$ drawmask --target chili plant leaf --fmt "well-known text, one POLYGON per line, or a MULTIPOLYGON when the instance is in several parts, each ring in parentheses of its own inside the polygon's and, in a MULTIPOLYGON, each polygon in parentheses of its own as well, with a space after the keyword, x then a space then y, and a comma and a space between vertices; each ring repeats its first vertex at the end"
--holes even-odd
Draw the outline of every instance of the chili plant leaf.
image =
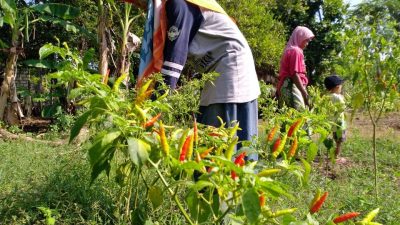
POLYGON ((358 93, 354 95, 352 99, 352 104, 353 108, 357 109, 362 107, 362 106, 364 102, 364 97, 363 93, 358 93))
POLYGON ((292 215, 284 215, 282 219, 282 224, 285 225, 291 225, 298 222, 296 222, 297 219, 292 215))
MULTIPOLYGON (((186 202, 188 206, 191 216, 197 223, 195 224, 202 224, 208 221, 210 221, 210 216, 212 212, 211 213, 210 205, 199 197, 198 193, 194 191, 190 191, 186 197, 186 202)), ((217 199, 213 199, 213 203, 215 201, 219 202, 219 200, 217 199)), ((204 193, 205 196, 209 193, 204 193)), ((205 197, 208 198, 208 197, 209 196, 205 197)))
POLYGON ((87 111, 78 118, 75 122, 71 130, 69 142, 71 143, 71 141, 77 137, 79 135, 80 131, 84 125, 87 121, 90 115, 91 115, 91 111, 87 111))
MULTIPOLYGON (((93 166, 98 163, 104 161, 104 159, 108 157, 110 152, 107 151, 113 146, 111 144, 121 135, 121 131, 113 131, 115 132, 110 132, 104 135, 98 136, 96 139, 95 143, 90 147, 88 151, 89 153, 89 157, 91 165, 93 166)), ((112 158, 108 159, 111 160, 111 159, 112 158)))
POLYGON ((152 204, 154 210, 155 209, 157 208, 162 204, 163 200, 163 192, 161 188, 157 186, 151 186, 148 192, 148 196, 152 204))
POLYGON ((134 138, 130 138, 126 141, 128 141, 128 148, 130 156, 131 159, 134 164, 140 167, 148 160, 149 156, 150 145, 149 145, 142 140, 134 138))
POLYGON ((198 213, 199 207, 198 208, 199 200, 197 196, 198 195, 197 192, 193 191, 190 191, 186 197, 185 200, 192 218, 196 218, 198 217, 198 213))
POLYGON ((194 191, 196 191, 196 192, 201 190, 206 187, 210 187, 214 186, 213 183, 212 183, 208 181, 205 181, 201 180, 197 182, 190 188, 194 191))
POLYGON ((309 146, 308 150, 307 151, 307 160, 308 162, 312 162, 315 158, 317 155, 318 151, 318 147, 315 143, 311 143, 309 146))
POLYGON ((112 146, 107 146, 107 147, 103 149, 104 155, 104 156, 100 158, 97 162, 92 165, 91 180, 91 185, 93 182, 98 176, 101 172, 106 171, 107 176, 109 176, 109 173, 111 169, 110 161, 113 157, 115 150, 114 148, 109 148, 112 146))
POLYGON ((271 197, 280 197, 283 195, 289 198, 290 199, 294 199, 294 197, 290 194, 285 191, 282 187, 282 184, 279 183, 275 181, 265 181, 261 183, 261 185, 263 189, 271 194, 271 197))
POLYGON ((311 165, 305 160, 301 158, 301 160, 304 166, 304 171, 305 169, 304 173, 303 178, 302 180, 304 186, 305 185, 308 183, 310 172, 311 174, 311 165))
POLYGON ((250 188, 252 189, 249 189, 243 194, 242 199, 244 212, 250 224, 254 224, 257 222, 261 209, 259 203, 259 197, 255 189, 254 188, 250 188))

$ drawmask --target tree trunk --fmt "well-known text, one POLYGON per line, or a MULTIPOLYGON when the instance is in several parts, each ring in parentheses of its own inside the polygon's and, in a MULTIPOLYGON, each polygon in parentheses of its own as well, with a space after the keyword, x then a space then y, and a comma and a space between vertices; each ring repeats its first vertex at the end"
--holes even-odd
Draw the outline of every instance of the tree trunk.
POLYGON ((16 64, 18 56, 16 47, 15 47, 10 48, 10 49, 6 64, 5 74, 3 82, 1 86, 0 95, 0 119, 3 120, 5 119, 5 114, 11 94, 11 87, 15 85, 15 72, 16 64))
POLYGON ((107 82, 108 70, 108 54, 109 48, 108 48, 106 32, 107 26, 107 17, 108 13, 107 8, 103 6, 103 1, 99 0, 98 4, 99 16, 98 28, 99 50, 99 72, 103 77, 103 82, 107 82))

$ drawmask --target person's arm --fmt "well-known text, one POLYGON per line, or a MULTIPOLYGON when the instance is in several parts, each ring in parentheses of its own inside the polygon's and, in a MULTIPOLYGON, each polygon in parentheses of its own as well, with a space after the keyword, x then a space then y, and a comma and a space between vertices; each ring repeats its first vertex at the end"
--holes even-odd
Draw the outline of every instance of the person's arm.
POLYGON ((298 73, 296 73, 293 77, 292 75, 292 80, 293 82, 300 91, 303 97, 304 101, 307 106, 309 106, 308 95, 308 94, 305 87, 303 86, 302 82, 298 73))
POLYGON ((285 60, 287 60, 288 73, 291 74, 290 78, 299 90, 300 91, 306 105, 309 106, 308 95, 306 89, 303 85, 300 72, 301 73, 306 73, 304 62, 304 57, 303 53, 295 49, 293 49, 286 52, 285 53, 285 60))
POLYGON ((164 61, 161 72, 163 75, 164 81, 171 89, 175 89, 177 83, 187 59, 189 48, 189 44, 198 30, 203 19, 201 12, 198 6, 188 3, 184 0, 169 0, 166 4, 166 12, 168 24, 167 25, 167 35, 164 50, 164 61))

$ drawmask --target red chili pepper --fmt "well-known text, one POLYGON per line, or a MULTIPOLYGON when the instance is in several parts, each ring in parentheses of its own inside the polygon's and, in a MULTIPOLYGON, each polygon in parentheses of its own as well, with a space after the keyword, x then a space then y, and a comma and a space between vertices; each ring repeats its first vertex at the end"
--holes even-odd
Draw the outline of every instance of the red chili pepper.
POLYGON ((262 193, 259 197, 259 201, 260 207, 263 207, 265 205, 266 199, 264 195, 262 193))
POLYGON ((288 137, 291 137, 297 130, 299 126, 302 121, 302 119, 299 119, 293 123, 289 129, 288 133, 288 137))
POLYGON ((361 214, 357 212, 350 212, 345 214, 344 214, 337 217, 332 221, 335 223, 335 224, 343 222, 351 219, 358 216, 359 215, 361 214))
MULTIPOLYGON (((237 156, 234 162, 236 165, 242 167, 240 166, 244 166, 245 162, 244 157, 246 156, 246 152, 243 152, 237 156)), ((232 170, 231 173, 231 177, 234 181, 237 177, 237 173, 236 175, 235 171, 232 170)))
POLYGON ((277 124, 270 132, 267 137, 267 141, 269 142, 272 141, 279 127, 277 124))
POLYGON ((215 147, 210 147, 212 148, 209 148, 201 153, 200 156, 201 159, 205 158, 214 148, 215 147))
POLYGON ((272 149, 272 153, 276 152, 277 151, 279 146, 281 142, 281 138, 279 136, 278 140, 277 138, 274 144, 272 149))
POLYGON ((144 126, 146 128, 153 126, 156 121, 161 117, 161 113, 158 114, 145 123, 144 126))
POLYGON ((179 160, 182 162, 185 160, 187 152, 189 148, 191 140, 191 135, 187 136, 187 137, 182 147, 179 160))
POLYGON ((193 114, 194 124, 194 143, 197 144, 198 142, 198 130, 196 118, 195 118, 193 114))
POLYGON ((239 156, 238 155, 234 162, 235 164, 239 166, 243 166, 245 163, 244 156, 245 158, 246 152, 242 152, 239 156))
POLYGON ((293 157, 295 154, 298 146, 298 142, 297 138, 295 138, 288 153, 289 158, 293 157))
POLYGON ((235 172, 233 171, 231 171, 231 177, 234 181, 237 177, 237 176, 235 172))
POLYGON ((322 206, 328 195, 328 192, 325 192, 313 205, 310 209, 310 213, 312 214, 318 212, 319 210, 322 206))

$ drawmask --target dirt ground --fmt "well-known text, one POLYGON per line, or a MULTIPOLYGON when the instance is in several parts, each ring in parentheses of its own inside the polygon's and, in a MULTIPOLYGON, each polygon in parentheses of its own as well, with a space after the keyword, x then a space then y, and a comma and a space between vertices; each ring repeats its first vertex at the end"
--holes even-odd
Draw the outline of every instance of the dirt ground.
MULTIPOLYGON (((378 121, 377 132, 377 138, 387 138, 396 140, 400 140, 400 112, 395 112, 391 113, 384 114, 382 118, 378 121)), ((373 127, 368 114, 364 113, 357 113, 352 120, 348 119, 348 136, 352 137, 357 136, 368 138, 371 138, 373 133, 373 127)))

